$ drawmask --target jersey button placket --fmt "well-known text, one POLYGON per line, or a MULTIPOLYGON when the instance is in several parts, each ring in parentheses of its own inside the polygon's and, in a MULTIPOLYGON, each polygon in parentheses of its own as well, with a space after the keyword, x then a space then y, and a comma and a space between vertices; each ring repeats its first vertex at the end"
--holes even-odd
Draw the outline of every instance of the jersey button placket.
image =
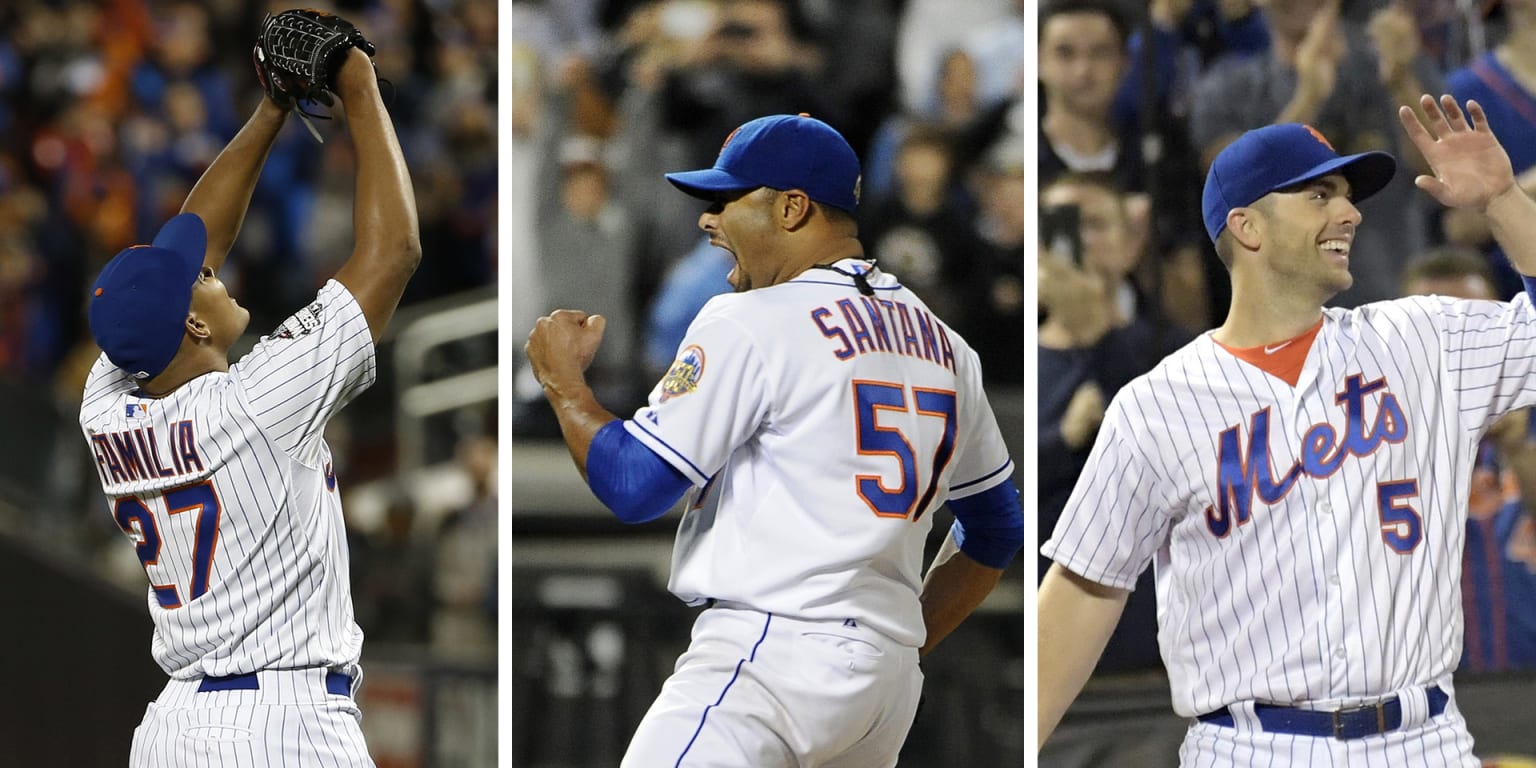
POLYGON ((1323 592, 1324 605, 1323 664, 1332 688, 1340 690, 1347 680, 1348 651, 1345 639, 1345 618, 1351 609, 1350 602, 1341 588, 1340 567, 1340 537, 1346 535, 1339 529, 1347 524, 1330 499, 1325 497, 1313 504, 1314 518, 1323 559, 1317 572, 1317 586, 1323 592))

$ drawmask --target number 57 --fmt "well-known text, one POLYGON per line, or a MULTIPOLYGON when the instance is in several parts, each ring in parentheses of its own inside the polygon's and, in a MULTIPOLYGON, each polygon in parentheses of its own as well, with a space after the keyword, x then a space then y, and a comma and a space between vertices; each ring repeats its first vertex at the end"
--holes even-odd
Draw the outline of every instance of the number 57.
POLYGON ((943 419, 943 432, 934 454, 931 473, 920 499, 917 493, 918 478, 916 454, 911 443, 899 428, 880 425, 879 418, 881 411, 909 412, 908 388, 896 383, 854 380, 853 385, 856 415, 857 448, 859 455, 889 455, 897 460, 902 484, 894 490, 886 488, 880 475, 865 474, 855 475, 857 494, 877 516, 921 519, 935 496, 940 478, 952 455, 956 439, 956 395, 954 391, 912 387, 910 400, 917 415, 943 419))

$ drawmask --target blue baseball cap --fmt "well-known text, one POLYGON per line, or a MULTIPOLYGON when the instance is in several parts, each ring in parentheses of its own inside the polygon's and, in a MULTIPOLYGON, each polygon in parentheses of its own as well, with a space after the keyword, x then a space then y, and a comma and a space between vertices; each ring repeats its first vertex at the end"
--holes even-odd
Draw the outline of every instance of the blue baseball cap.
POLYGON ((711 199, 715 194, 767 187, 778 190, 801 189, 814 201, 851 212, 855 210, 860 195, 861 169, 857 155, 841 134, 827 124, 802 113, 798 115, 773 115, 752 120, 740 126, 727 137, 712 169, 665 174, 666 179, 683 192, 695 197, 711 199))
POLYGON ((134 245, 118 253, 101 271, 89 295, 88 321, 93 338, 112 363, 141 381, 162 373, 179 350, 191 302, 192 290, 203 264, 207 247, 207 233, 203 221, 196 214, 184 213, 171 218, 159 231, 150 245, 134 245))
POLYGON ((1396 162, 1390 154, 1378 151, 1342 156, 1338 155, 1322 134, 1312 127, 1299 123, 1267 125, 1247 132, 1220 152, 1212 164, 1204 186, 1202 204, 1205 227, 1213 243, 1225 228, 1227 215, 1232 209, 1249 206, 1271 192, 1334 173, 1341 173, 1350 184, 1352 200, 1360 201, 1378 192, 1390 182, 1396 170, 1396 162))

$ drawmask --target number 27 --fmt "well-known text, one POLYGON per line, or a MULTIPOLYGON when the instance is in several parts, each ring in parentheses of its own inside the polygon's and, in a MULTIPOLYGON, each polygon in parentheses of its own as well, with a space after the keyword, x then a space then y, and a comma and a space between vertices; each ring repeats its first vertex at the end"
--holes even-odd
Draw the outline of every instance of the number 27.
POLYGON ((859 455, 888 455, 896 459, 900 468, 901 485, 894 490, 886 488, 880 475, 856 475, 855 480, 858 494, 877 516, 921 519, 935 495, 940 477, 952 456, 956 438, 956 395, 954 391, 911 387, 911 408, 917 415, 943 419, 943 432, 932 461, 932 471, 921 497, 917 493, 918 477, 917 458, 911 443, 899 428, 879 425, 880 411, 909 412, 907 388, 899 384, 870 381, 853 381, 856 416, 857 448, 859 455))
MULTIPOLYGON (((194 525, 194 545, 189 601, 207 592, 212 560, 217 545, 220 504, 212 481, 167 490, 163 495, 169 515, 198 510, 194 525)), ((113 511, 117 524, 135 543, 136 553, 145 568, 158 564, 162 542, 159 529, 152 511, 136 497, 126 496, 115 500, 113 511)), ((168 610, 184 605, 175 585, 155 585, 151 576, 151 587, 160 605, 168 610)))

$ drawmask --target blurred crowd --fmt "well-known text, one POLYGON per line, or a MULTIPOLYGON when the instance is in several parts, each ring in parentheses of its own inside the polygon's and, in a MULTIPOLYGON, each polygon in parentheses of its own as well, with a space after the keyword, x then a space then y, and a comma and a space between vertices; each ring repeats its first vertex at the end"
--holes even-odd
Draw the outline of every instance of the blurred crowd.
MULTIPOLYGON (((729 254, 706 243, 696 224, 703 204, 671 189, 662 173, 710 166, 726 136, 739 124, 767 114, 806 113, 830 123, 848 139, 863 162, 862 196, 856 214, 865 251, 910 287, 978 349, 989 386, 1023 386, 1024 107, 1025 1, 1007 0, 550 0, 512 3, 512 108, 510 217, 513 339, 523 339, 537 317, 559 307, 602 313, 610 322, 590 378, 600 400, 620 414, 638 405, 672 360, 688 323, 710 297, 728 291, 729 254)), ((553 424, 520 356, 515 434, 554 434, 553 424)))
MULTIPOLYGON (((52 547, 100 554, 85 558, 133 589, 143 589, 144 575, 107 514, 89 471, 75 419, 85 376, 97 354, 84 319, 87 288, 105 262, 121 248, 150 239, 263 98, 249 53, 263 14, 305 4, 347 16, 377 45, 376 68, 415 185, 424 257, 402 300, 402 309, 497 284, 497 143, 498 7, 496 0, 343 0, 302 4, 284 0, 13 0, 0 5, 0 384, 24 388, 57 412, 56 460, 48 478, 8 478, 29 492, 32 535, 52 547)), ((471 649, 495 658, 495 440, 472 433, 447 471, 460 477, 465 503, 426 516, 403 488, 378 524, 352 525, 358 616, 370 638, 471 649)), ((310 299, 352 251, 353 156, 343 126, 316 119, 323 144, 291 118, 266 162, 246 222, 222 275, 233 296, 251 311, 250 339, 266 333, 310 299)), ((376 444, 378 428, 330 438, 350 488, 390 472, 391 445, 376 444)), ((358 414, 346 410, 332 426, 341 432, 358 414)), ((313 105, 321 116, 341 112, 313 105)))
MULTIPOLYGON (((1495 247, 1482 214, 1447 210, 1414 188, 1412 178, 1427 167, 1398 126, 1396 111, 1425 92, 1478 100, 1509 153, 1523 189, 1536 194, 1536 0, 1044 0, 1039 7, 1039 422, 1040 532, 1047 539, 1081 471, 1108 403, 1120 388, 1200 333, 1222 324, 1230 297, 1229 278, 1202 229, 1199 203, 1206 170, 1217 153, 1244 131, 1281 121, 1311 124, 1342 154, 1383 149, 1399 158, 1398 175, 1384 191, 1359 205, 1363 218, 1350 255, 1354 285, 1331 303, 1343 307, 1427 292, 1472 299, 1511 299, 1522 284, 1495 247)), ((1464 665, 1474 671, 1536 666, 1536 473, 1530 419, 1522 411, 1489 430, 1474 483, 1463 583, 1468 632, 1464 665)), ((1138 586, 1099 669, 1156 669, 1155 610, 1150 570, 1138 586)))

